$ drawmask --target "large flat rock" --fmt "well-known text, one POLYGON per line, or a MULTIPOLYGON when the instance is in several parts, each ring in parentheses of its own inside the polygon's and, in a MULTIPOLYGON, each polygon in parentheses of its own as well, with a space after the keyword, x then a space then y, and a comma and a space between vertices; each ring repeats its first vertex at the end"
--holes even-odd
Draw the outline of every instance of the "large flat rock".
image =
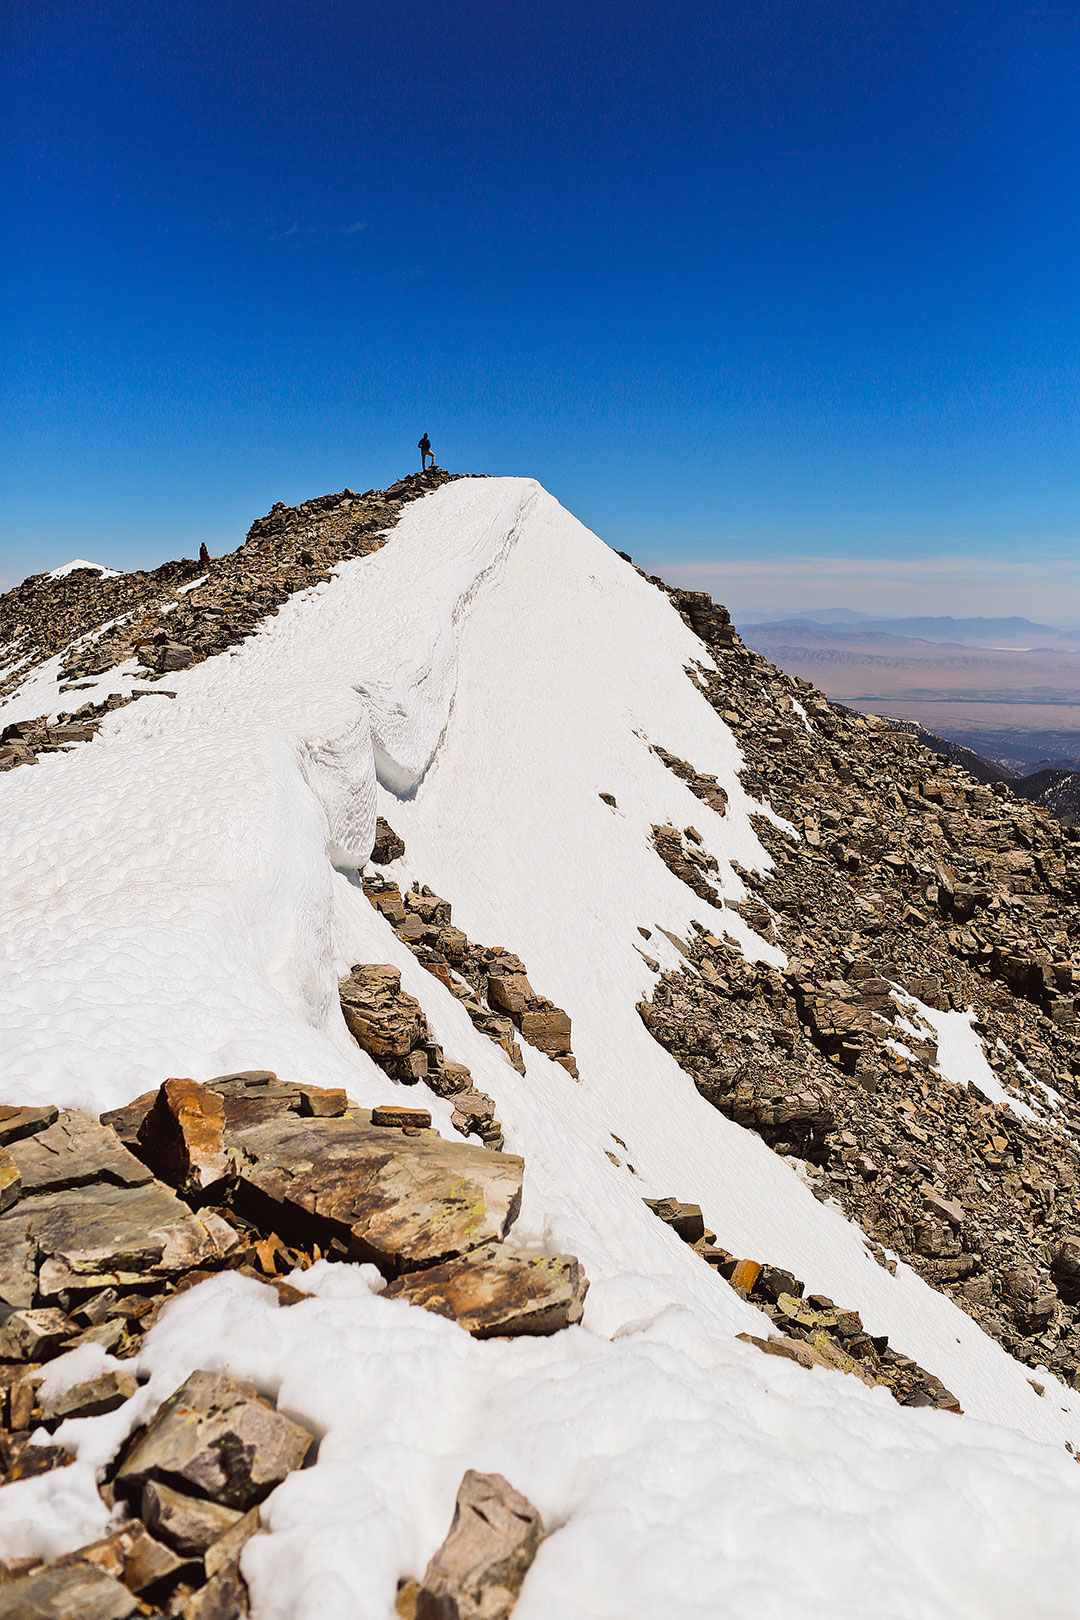
POLYGON ((102 1571, 89 1565, 74 1563, 69 1565, 50 1567, 6 1584, 0 1589, 0 1612, 6 1620, 126 1620, 138 1611, 138 1603, 134 1595, 121 1583, 102 1571))
POLYGON ((152 1180, 151 1172, 119 1140, 116 1133, 91 1116, 80 1111, 64 1109, 52 1124, 34 1134, 12 1142, 7 1149, 20 1175, 22 1196, 84 1185, 93 1181, 106 1181, 122 1186, 141 1186, 152 1180))
POLYGON ((570 1255, 520 1256, 491 1247, 392 1281, 383 1297, 400 1299, 454 1320, 478 1338, 497 1336, 542 1335, 554 1333, 581 1320, 588 1282, 578 1261, 570 1255))
POLYGON ((451 1143, 430 1132, 410 1136, 371 1125, 370 1115, 357 1108, 338 1118, 313 1118, 287 1112, 248 1127, 225 1127, 226 1146, 235 1150, 242 1187, 279 1207, 283 1222, 318 1222, 327 1237, 336 1236, 355 1258, 372 1260, 390 1274, 432 1265, 501 1239, 519 1212, 524 1164, 522 1158, 463 1143, 451 1143))

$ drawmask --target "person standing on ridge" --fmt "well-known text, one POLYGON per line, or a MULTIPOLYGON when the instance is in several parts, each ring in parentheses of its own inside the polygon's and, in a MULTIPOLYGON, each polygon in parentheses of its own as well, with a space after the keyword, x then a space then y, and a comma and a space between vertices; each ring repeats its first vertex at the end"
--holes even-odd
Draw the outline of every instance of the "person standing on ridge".
POLYGON ((426 470, 427 463, 427 459, 430 455, 432 467, 434 464, 434 457, 428 435, 425 431, 417 446, 421 453, 422 471, 426 470))

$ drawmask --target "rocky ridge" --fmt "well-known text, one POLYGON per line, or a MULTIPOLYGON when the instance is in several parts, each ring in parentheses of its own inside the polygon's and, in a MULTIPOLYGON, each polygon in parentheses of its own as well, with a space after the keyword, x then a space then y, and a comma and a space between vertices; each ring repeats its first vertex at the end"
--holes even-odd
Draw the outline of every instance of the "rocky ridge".
MULTIPOLYGON (((357 493, 349 489, 288 507, 280 502, 252 525, 242 546, 223 557, 170 561, 153 570, 103 576, 97 569, 83 568, 57 578, 33 575, 0 597, 0 700, 10 693, 39 664, 62 655, 60 692, 87 690, 90 680, 133 659, 139 665, 130 678, 153 683, 239 644, 295 594, 328 580, 338 563, 378 551, 406 505, 459 476, 434 468, 399 480, 385 490, 357 493)), ((19 722, 0 731, 0 770, 33 762, 39 753, 56 751, 93 738, 104 716, 155 689, 153 684, 66 711, 19 722)))
MULTIPOLYGON (((1080 1382, 1080 1315, 1075 1277, 1080 1245, 1080 1040, 1075 989, 1080 967, 1078 836, 997 783, 988 787, 886 721, 851 714, 741 644, 723 607, 656 582, 708 647, 717 667, 695 666, 688 674, 735 732, 744 754, 743 783, 793 827, 790 835, 763 816, 755 824, 774 864, 764 873, 741 872, 749 898, 734 909, 789 957, 787 971, 747 963, 730 941, 700 928, 681 946, 686 966, 663 974, 639 1010, 651 1032, 681 1063, 710 1102, 779 1151, 801 1160, 819 1198, 833 1198, 862 1227, 874 1256, 892 1268, 899 1257, 953 1298, 1019 1360, 1080 1382), (932 1013, 969 1009, 990 1065, 986 1089, 951 1084, 941 1076, 932 1013)), ((654 829, 657 854, 694 892, 723 905, 694 827, 654 829)), ((679 761, 678 774, 705 801, 693 767, 679 761)))

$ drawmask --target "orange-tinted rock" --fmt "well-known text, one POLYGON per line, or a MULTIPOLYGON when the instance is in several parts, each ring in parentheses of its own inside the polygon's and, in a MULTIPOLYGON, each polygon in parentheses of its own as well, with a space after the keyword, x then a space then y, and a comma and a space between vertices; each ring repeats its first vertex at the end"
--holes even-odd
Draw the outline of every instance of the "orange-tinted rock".
POLYGON ((432 1124, 431 1114, 428 1110, 394 1105, 384 1105, 372 1109, 371 1122, 374 1127, 395 1127, 400 1128, 405 1126, 430 1129, 432 1124))
POLYGON ((188 1078, 169 1078, 162 1086, 138 1133, 140 1144, 149 1163, 168 1181, 185 1191, 200 1192, 220 1181, 227 1172, 229 1163, 223 1140, 225 1114, 223 1098, 215 1091, 188 1078))
POLYGON ((742 1259, 737 1262, 729 1280, 733 1287, 742 1289, 749 1295, 761 1272, 762 1268, 760 1263, 750 1259, 742 1259))

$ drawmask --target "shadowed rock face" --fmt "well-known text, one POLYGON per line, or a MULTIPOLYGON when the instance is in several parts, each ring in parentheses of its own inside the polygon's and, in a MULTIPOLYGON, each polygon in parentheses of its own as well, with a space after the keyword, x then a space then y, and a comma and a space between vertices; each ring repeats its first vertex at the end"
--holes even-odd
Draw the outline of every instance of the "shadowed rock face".
POLYGON ((432 1558, 416 1597, 415 1620, 505 1620, 512 1610, 544 1534, 541 1517, 531 1503, 498 1474, 482 1474, 469 1469, 464 1476, 458 1495, 451 1527, 444 1544, 432 1558))
POLYGON ((220 1093, 184 1078, 171 1078, 165 1082, 140 1130, 140 1142, 153 1144, 155 1164, 164 1177, 182 1190, 198 1193, 220 1181, 228 1171, 229 1164, 224 1145, 225 1104, 220 1093))
POLYGON ((453 1319, 479 1339, 501 1335, 550 1334, 580 1321, 588 1283, 577 1260, 567 1255, 521 1257, 491 1248, 472 1253, 463 1261, 452 1261, 391 1282, 383 1297, 398 1298, 453 1319))

